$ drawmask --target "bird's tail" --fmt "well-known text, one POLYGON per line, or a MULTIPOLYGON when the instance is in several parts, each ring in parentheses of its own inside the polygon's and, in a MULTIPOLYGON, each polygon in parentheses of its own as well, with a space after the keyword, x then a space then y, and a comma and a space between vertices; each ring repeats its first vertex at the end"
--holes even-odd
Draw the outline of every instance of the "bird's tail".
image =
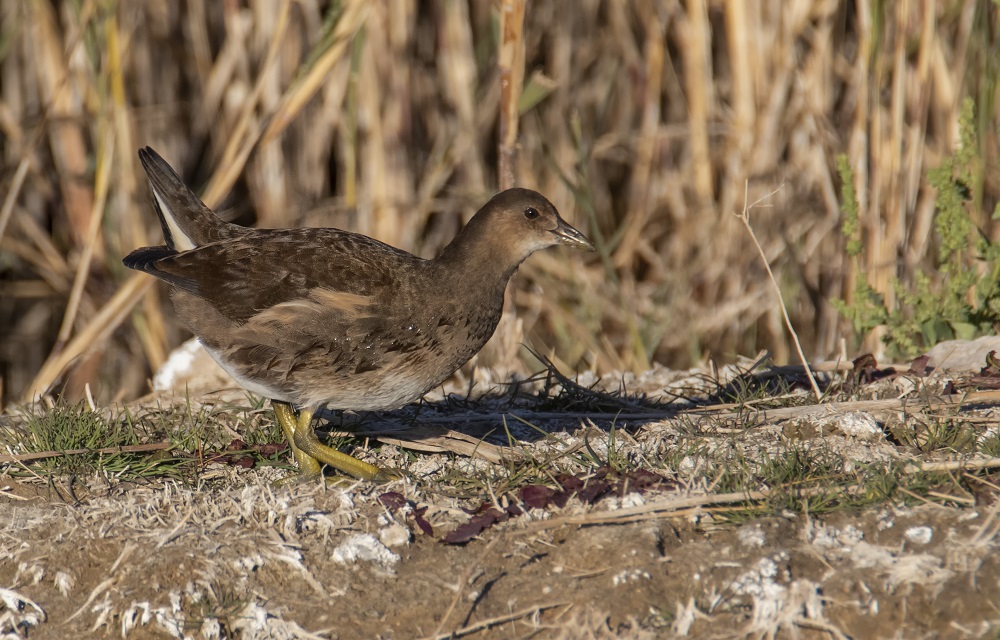
POLYGON ((167 246, 174 251, 187 251, 203 245, 241 235, 242 228, 223 221, 189 189, 166 161, 149 146, 138 151, 140 160, 145 171, 151 188, 154 207, 159 218, 167 246))

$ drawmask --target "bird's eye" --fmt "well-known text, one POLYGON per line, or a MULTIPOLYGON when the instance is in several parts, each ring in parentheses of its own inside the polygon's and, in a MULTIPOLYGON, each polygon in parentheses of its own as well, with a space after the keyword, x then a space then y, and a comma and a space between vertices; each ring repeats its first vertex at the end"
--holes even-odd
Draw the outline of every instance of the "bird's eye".
POLYGON ((524 215, 526 219, 532 220, 538 218, 540 214, 535 208, 529 207, 524 210, 524 215))

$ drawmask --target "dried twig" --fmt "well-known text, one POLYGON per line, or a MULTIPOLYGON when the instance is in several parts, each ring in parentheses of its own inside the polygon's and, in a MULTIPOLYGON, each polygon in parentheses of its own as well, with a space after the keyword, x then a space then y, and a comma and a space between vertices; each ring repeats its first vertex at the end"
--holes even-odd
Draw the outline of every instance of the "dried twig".
POLYGON ((753 242, 764 264, 770 279, 774 287, 786 326, 791 336, 815 395, 817 401, 822 401, 822 393, 806 359, 801 343, 790 320, 780 287, 769 264, 767 257, 756 236, 750 223, 749 213, 752 208, 765 199, 769 198, 779 191, 781 187, 764 196, 753 203, 748 205, 748 181, 746 181, 744 207, 742 213, 738 215, 748 231, 753 242))
POLYGON ((0 455, 0 464, 26 462, 55 457, 61 457, 86 454, 102 454, 141 453, 165 450, 169 450, 173 445, 168 442, 110 447, 95 449, 86 448, 65 450, 53 450, 13 455, 0 455))
MULTIPOLYGON (((487 556, 504 536, 497 536, 487 544, 479 554, 475 562, 471 564, 458 581, 454 597, 448 607, 435 630, 433 637, 440 637, 441 630, 445 625, 448 619, 465 592, 464 590, 470 579, 474 571, 479 569, 482 565, 483 561, 487 556)), ((447 634, 443 637, 450 637, 447 634)))
POLYGON ((990 458, 981 460, 960 460, 916 463, 908 465, 903 469, 907 473, 930 472, 953 471, 970 471, 997 468, 1000 468, 1000 458, 990 458))
MULTIPOLYGON (((669 517, 686 517, 693 514, 708 512, 711 505, 758 502, 765 500, 783 487, 776 487, 772 490, 739 492, 669 499, 624 509, 553 518, 528 523, 524 532, 534 532, 571 525, 619 524, 642 520, 652 520, 669 517)), ((981 460, 962 460, 912 464, 905 467, 902 472, 909 475, 925 472, 976 470, 991 468, 1000 468, 1000 457, 981 460)), ((809 487, 798 492, 804 496, 818 495, 830 489, 826 487, 809 487)), ((845 489, 847 493, 858 493, 861 487, 852 486, 845 489)), ((952 496, 946 498, 954 500, 952 496)), ((921 497, 911 493, 915 497, 921 497)))
POLYGON ((527 531, 537 531, 575 524, 580 525, 605 524, 626 521, 641 516, 656 514, 664 516, 670 512, 685 510, 694 507, 703 507, 713 505, 759 501, 768 497, 769 491, 753 491, 751 492, 736 492, 723 494, 694 496, 682 498, 675 498, 619 510, 553 518, 529 523, 526 528, 527 531))
POLYGON ((82 295, 90 274, 91 263, 102 223, 108 194, 114 151, 113 130, 107 130, 98 151, 98 161, 95 179, 95 193, 83 243, 83 252, 79 259, 72 287, 63 319, 53 351, 58 352, 69 338, 76 320, 82 295))
MULTIPOLYGON (((902 410, 913 406, 924 410, 945 408, 961 410, 972 405, 1000 403, 1000 390, 992 390, 945 396, 935 399, 889 398, 891 399, 832 402, 821 404, 767 409, 760 409, 761 419, 770 422, 819 415, 833 415, 850 411, 869 411, 902 410)), ((740 412, 714 413, 717 418, 726 418, 739 417, 740 412)), ((710 412, 716 411, 714 407, 691 409, 691 413, 710 412)))
POLYGON ((501 624, 515 620, 535 615, 546 610, 567 605, 568 603, 562 602, 534 606, 513 613, 486 619, 470 625, 448 632, 439 633, 432 636, 427 636, 421 640, 443 640, 460 637, 501 624))

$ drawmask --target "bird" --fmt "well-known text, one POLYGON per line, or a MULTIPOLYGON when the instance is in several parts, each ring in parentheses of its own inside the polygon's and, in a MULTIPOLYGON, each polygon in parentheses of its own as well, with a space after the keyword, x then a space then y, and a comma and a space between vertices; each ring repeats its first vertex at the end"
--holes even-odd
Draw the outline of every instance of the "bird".
POLYGON ((166 244, 136 249, 123 258, 124 265, 167 282, 178 318, 231 377, 248 391, 269 399, 302 477, 320 476, 324 465, 360 480, 384 482, 400 478, 400 472, 370 464, 321 443, 311 425, 318 410, 382 411, 396 409, 413 402, 451 376, 487 343, 502 316, 505 287, 522 262, 535 252, 558 244, 594 252, 592 241, 562 219, 554 205, 538 192, 522 188, 505 189, 487 202, 435 258, 425 259, 361 234, 334 228, 257 229, 226 222, 204 204, 157 152, 147 146, 138 152, 166 244))

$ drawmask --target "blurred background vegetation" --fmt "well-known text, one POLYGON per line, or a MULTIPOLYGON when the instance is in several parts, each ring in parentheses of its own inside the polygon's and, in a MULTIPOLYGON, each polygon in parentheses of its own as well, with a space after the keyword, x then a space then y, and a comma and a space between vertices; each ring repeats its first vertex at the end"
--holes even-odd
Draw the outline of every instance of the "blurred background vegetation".
MULTIPOLYGON (((531 345, 568 369, 641 370, 659 362, 678 369, 710 355, 722 361, 768 348, 781 363, 792 353, 767 273, 735 212, 770 193, 751 218, 809 357, 824 358, 880 348, 886 336, 901 352, 961 331, 961 318, 929 333, 925 315, 935 316, 933 297, 961 271, 978 275, 955 294, 967 311, 992 307, 995 291, 977 297, 976 285, 998 276, 992 250, 1000 229, 991 216, 1000 198, 998 78, 1000 74, 1000 5, 994 0, 899 1, 861 0, 547 0, 528 3, 523 24, 523 91, 514 106, 501 88, 499 11, 510 2, 443 0, 3 0, 0 14, 0 406, 48 389, 78 397, 87 382, 101 401, 133 398, 148 391, 148 378, 185 336, 161 285, 123 268, 120 258, 136 247, 162 243, 135 151, 146 144, 158 150, 209 204, 240 224, 334 226, 361 232, 430 258, 498 187, 497 138, 504 107, 520 113, 514 181, 545 193, 568 219, 597 241, 599 255, 543 251, 523 266, 512 297, 520 321, 506 340, 531 345), (969 223, 957 231, 959 258, 943 252, 937 197, 950 184, 957 200, 948 205, 969 223), (907 321, 921 336, 909 345, 891 338, 907 321)), ((996 325, 988 314, 966 324, 987 332, 996 325)))

